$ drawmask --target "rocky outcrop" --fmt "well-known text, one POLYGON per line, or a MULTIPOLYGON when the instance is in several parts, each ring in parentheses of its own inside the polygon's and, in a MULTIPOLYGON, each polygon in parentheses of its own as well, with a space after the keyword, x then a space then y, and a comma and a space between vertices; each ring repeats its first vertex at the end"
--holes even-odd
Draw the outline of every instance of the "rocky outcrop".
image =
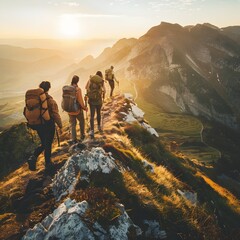
POLYGON ((64 196, 68 195, 68 194, 73 192, 75 184, 77 183, 79 177, 84 180, 89 182, 89 178, 92 172, 100 172, 104 174, 108 174, 114 169, 118 170, 118 168, 114 162, 114 159, 101 148, 93 148, 90 150, 85 150, 69 158, 65 164, 58 172, 55 176, 53 180, 52 186, 54 195, 57 200, 60 200, 64 196), (79 175, 80 172, 80 177, 79 175))
POLYGON ((134 102, 133 100, 133 96, 130 94, 125 94, 125 97, 131 101, 130 105, 131 107, 126 114, 126 112, 121 112, 122 116, 123 114, 124 116, 123 120, 129 123, 137 122, 138 123, 144 128, 151 134, 157 137, 159 137, 159 135, 154 128, 151 127, 144 119, 144 115, 145 113, 139 108, 137 106, 134 102))
POLYGON ((141 235, 142 233, 141 229, 132 222, 125 210, 123 206, 119 206, 121 209, 122 213, 116 220, 114 225, 110 225, 108 229, 104 229, 100 224, 96 222, 92 224, 86 219, 84 215, 89 207, 90 208, 89 204, 85 201, 78 203, 75 201, 68 198, 51 214, 45 218, 42 222, 37 224, 33 229, 28 230, 22 240, 33 240, 54 239, 56 238, 61 240, 70 239, 90 239, 92 240, 97 239, 101 240, 114 239, 128 239, 128 234, 130 230, 135 232, 136 237, 141 235), (88 226, 91 224, 91 228, 88 226))

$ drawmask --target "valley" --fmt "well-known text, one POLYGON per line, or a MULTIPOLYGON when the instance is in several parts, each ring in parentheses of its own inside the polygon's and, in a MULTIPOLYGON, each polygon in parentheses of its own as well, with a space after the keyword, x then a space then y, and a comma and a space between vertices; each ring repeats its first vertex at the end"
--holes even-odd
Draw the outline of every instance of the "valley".
POLYGON ((204 128, 200 120, 195 117, 188 115, 177 113, 169 113, 163 112, 159 109, 155 107, 150 104, 140 100, 137 100, 138 105, 145 111, 146 115, 146 119, 149 119, 150 124, 157 130, 160 136, 162 142, 170 149, 171 144, 174 142, 177 147, 174 151, 178 151, 187 157, 196 161, 202 164, 212 166, 212 163, 217 162, 220 157, 221 157, 221 153, 216 149, 206 144, 202 138, 202 132, 204 128))

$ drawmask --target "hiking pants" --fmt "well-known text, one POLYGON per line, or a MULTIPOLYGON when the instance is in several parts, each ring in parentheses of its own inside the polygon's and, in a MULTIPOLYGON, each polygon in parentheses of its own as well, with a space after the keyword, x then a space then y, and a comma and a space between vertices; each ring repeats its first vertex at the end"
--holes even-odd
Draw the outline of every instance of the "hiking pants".
POLYGON ((74 142, 77 138, 76 129, 77 120, 78 120, 80 129, 81 138, 84 138, 85 132, 85 122, 84 117, 83 110, 81 109, 79 114, 77 115, 70 115, 69 113, 69 120, 71 127, 71 133, 72 139, 74 142))
POLYGON ((36 129, 37 132, 41 142, 41 145, 35 149, 34 154, 34 155, 36 158, 44 151, 45 160, 45 164, 47 164, 51 162, 51 157, 52 143, 54 138, 55 130, 55 124, 53 120, 51 120, 46 123, 42 125, 37 126, 36 129))
POLYGON ((108 80, 111 90, 110 91, 110 98, 113 94, 113 92, 115 85, 114 80, 108 80))
POLYGON ((102 104, 100 105, 94 105, 90 104, 90 126, 92 131, 94 131, 94 122, 95 110, 97 113, 97 122, 98 126, 101 126, 101 112, 102 104))

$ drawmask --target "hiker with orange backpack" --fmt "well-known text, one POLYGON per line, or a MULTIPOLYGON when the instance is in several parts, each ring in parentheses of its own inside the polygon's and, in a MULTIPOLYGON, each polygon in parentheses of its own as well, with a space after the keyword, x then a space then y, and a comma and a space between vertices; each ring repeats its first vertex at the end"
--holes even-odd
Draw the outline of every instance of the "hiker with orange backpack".
POLYGON ((85 123, 83 111, 88 111, 88 110, 87 106, 85 106, 82 95, 82 90, 78 87, 79 77, 80 76, 74 75, 72 79, 71 84, 70 86, 64 86, 63 89, 62 107, 64 111, 68 112, 70 125, 71 125, 71 138, 72 138, 71 142, 74 143, 78 143, 77 138, 76 127, 77 121, 78 119, 80 130, 80 139, 84 141, 85 135, 85 123))
POLYGON ((28 125, 31 129, 36 130, 41 142, 41 145, 35 149, 34 153, 29 157, 28 161, 29 169, 35 172, 36 168, 36 162, 39 155, 44 151, 45 163, 45 170, 52 170, 54 165, 51 160, 51 156, 52 146, 53 141, 55 132, 55 123, 57 124, 61 133, 62 126, 62 122, 59 113, 57 104, 53 98, 48 94, 48 92, 51 86, 50 82, 44 81, 40 84, 38 89, 31 89, 26 92, 25 99, 26 105, 24 109, 24 115, 28 121, 28 125))

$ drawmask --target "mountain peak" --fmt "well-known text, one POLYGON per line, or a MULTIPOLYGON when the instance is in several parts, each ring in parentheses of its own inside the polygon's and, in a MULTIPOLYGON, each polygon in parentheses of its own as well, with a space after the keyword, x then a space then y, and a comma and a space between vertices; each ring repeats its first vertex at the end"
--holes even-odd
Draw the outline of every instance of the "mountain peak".
POLYGON ((184 29, 181 25, 177 24, 174 24, 166 22, 162 22, 158 25, 153 27, 144 35, 140 38, 146 38, 144 37, 153 38, 160 37, 166 35, 176 32, 178 32, 184 30, 184 29))
POLYGON ((216 26, 209 23, 203 23, 202 25, 216 30, 220 30, 221 29, 216 26))

